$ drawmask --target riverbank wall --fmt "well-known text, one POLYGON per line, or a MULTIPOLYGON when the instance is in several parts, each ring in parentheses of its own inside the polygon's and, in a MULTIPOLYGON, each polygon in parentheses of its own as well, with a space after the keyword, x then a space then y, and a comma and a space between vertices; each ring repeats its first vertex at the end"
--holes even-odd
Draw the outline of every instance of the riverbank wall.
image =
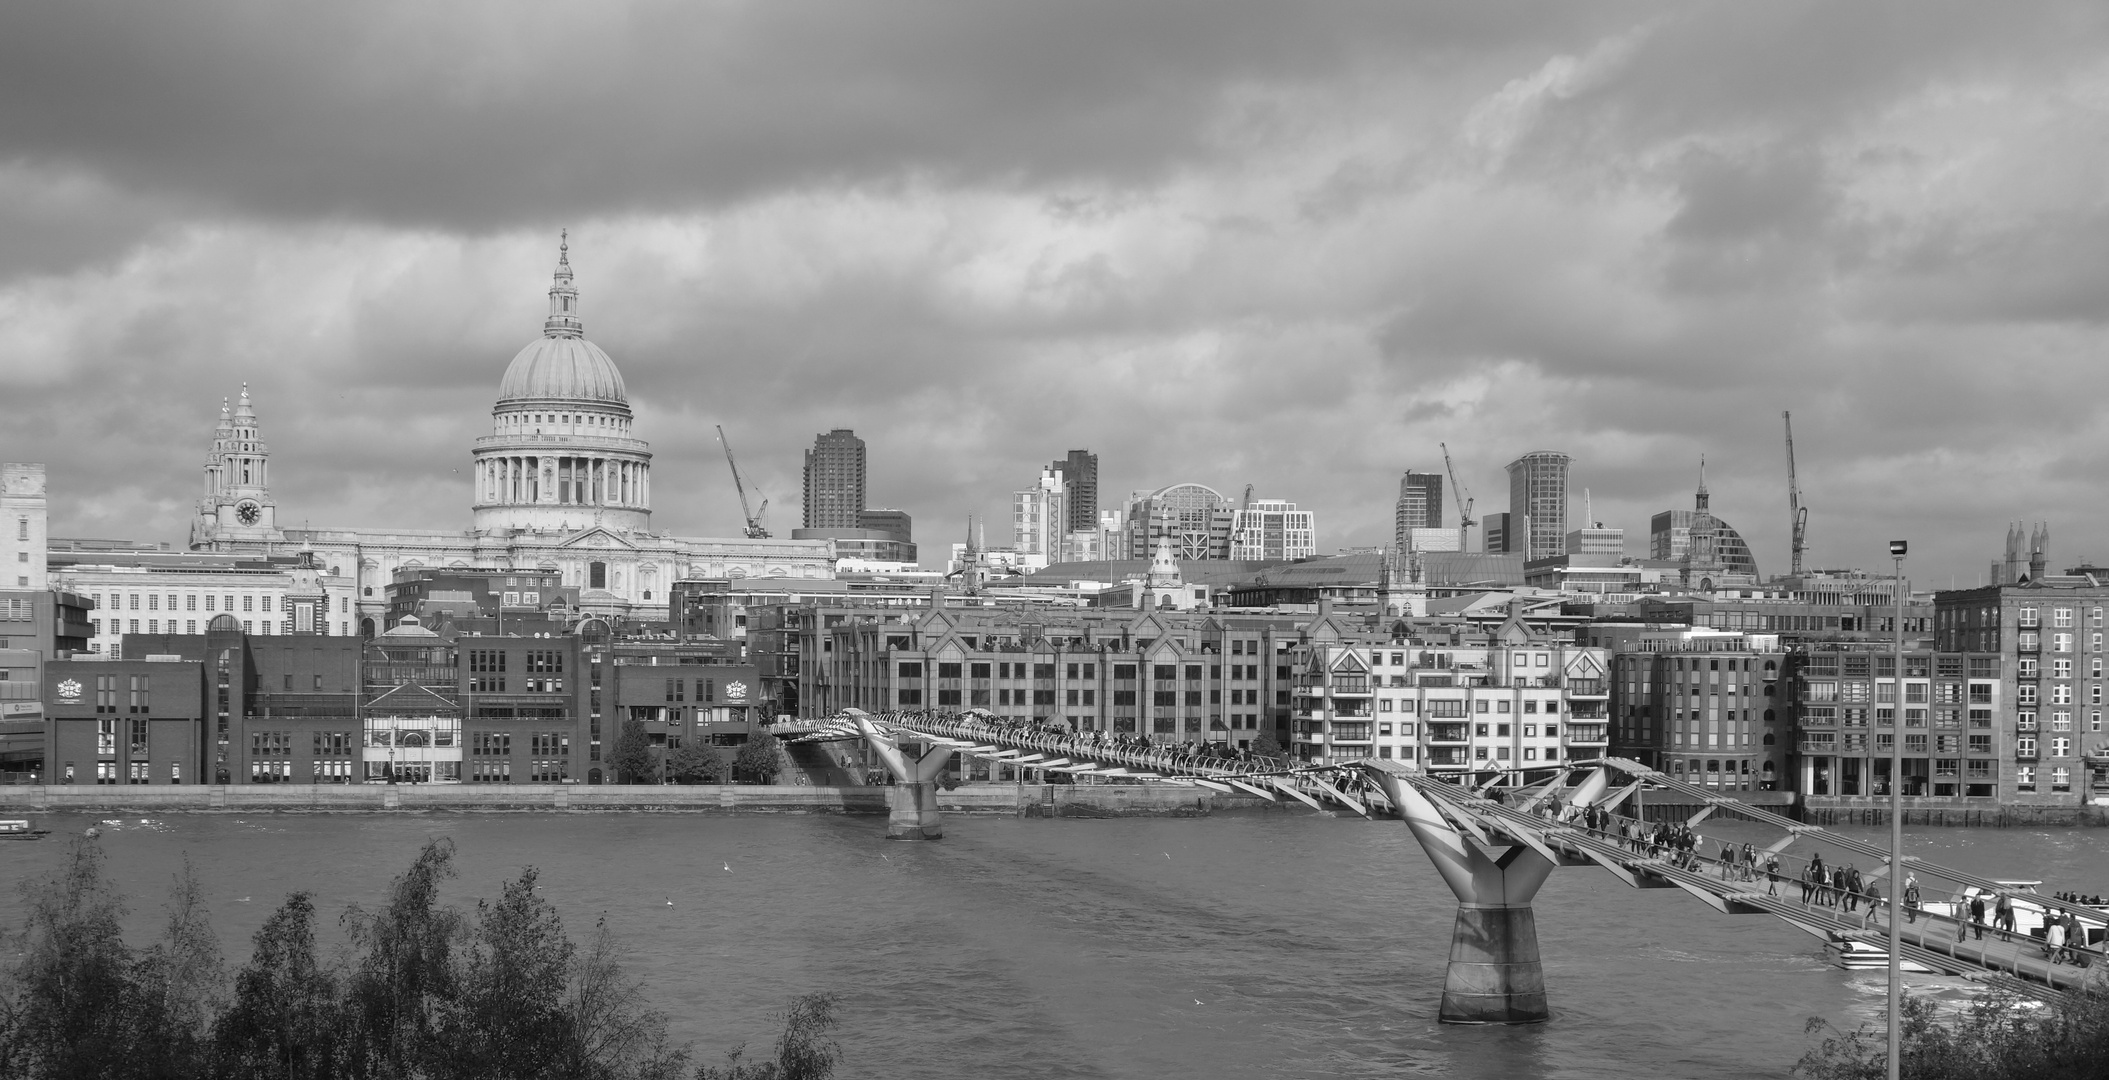
MULTIPOLYGON (((204 812, 375 813, 642 812, 887 814, 887 788, 878 786, 706 785, 288 785, 220 786, 124 785, 0 786, 0 816, 60 812, 151 814, 204 812)), ((1152 785, 1057 785, 973 784, 940 791, 939 806, 944 812, 1049 817, 1204 816, 1226 810, 1280 806, 1257 798, 1225 795, 1203 789, 1152 785)))
MULTIPOLYGON (((1953 799, 1938 798, 1921 801, 1910 797, 1904 798, 1903 819, 1905 826, 2010 828, 2079 827, 2109 826, 2109 807, 2086 805, 2045 806, 2025 805, 1956 806, 1953 799)), ((1825 826, 1886 826, 1890 820, 1889 800, 1885 798, 1811 797, 1802 800, 1797 818, 1804 823, 1825 826)))

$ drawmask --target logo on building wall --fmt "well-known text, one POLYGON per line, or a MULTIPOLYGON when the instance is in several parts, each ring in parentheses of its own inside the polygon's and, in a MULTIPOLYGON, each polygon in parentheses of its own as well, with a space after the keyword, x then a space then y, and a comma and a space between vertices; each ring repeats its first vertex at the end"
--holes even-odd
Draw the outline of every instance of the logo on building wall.
POLYGON ((725 685, 725 693, 728 701, 743 702, 747 695, 747 687, 744 682, 734 681, 725 685))
POLYGON ((71 702, 78 701, 82 693, 82 684, 75 680, 70 678, 57 683, 57 691, 61 700, 71 702))

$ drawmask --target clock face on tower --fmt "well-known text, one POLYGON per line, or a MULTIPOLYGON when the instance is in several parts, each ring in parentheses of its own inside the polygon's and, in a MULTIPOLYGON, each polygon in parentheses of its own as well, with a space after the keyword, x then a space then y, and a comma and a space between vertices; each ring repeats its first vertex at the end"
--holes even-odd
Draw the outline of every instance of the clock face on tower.
POLYGON ((235 508, 236 517, 241 524, 247 526, 253 526, 258 522, 261 516, 261 509, 258 503, 246 500, 237 504, 235 508))

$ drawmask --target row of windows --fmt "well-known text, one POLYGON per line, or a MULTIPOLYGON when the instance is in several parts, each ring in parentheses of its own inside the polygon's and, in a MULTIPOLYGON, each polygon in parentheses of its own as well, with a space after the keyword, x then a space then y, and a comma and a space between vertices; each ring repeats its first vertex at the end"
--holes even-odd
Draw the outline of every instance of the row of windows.
MULTIPOLYGON (((146 619, 144 634, 198 634, 199 620, 183 620, 182 629, 178 630, 178 619, 146 619)), ((110 634, 142 633, 142 620, 134 618, 129 620, 109 619, 107 629, 110 634)), ((243 633, 266 635, 272 634, 275 623, 269 621, 255 622, 251 620, 240 620, 243 633)), ((104 619, 90 619, 92 636, 100 636, 105 632, 104 619)), ((282 628, 279 633, 291 633, 289 629, 282 628)), ((288 621, 284 627, 291 627, 288 621)))
MULTIPOLYGON (((175 593, 108 593, 111 609, 142 610, 142 598, 145 610, 152 611, 162 610, 164 602, 168 611, 178 611, 179 595, 175 593)), ((201 596, 205 612, 223 611, 231 613, 236 611, 237 594, 181 594, 182 610, 198 611, 201 596)), ((275 594, 242 594, 239 598, 241 612, 272 612, 275 594)), ((91 608, 103 608, 104 593, 90 593, 91 608)), ((340 611, 348 613, 348 598, 340 598, 340 611)))
MULTIPOLYGON (((2068 606, 2055 606, 2050 609, 2051 625, 2055 627, 2070 627, 2075 625, 2076 609, 2068 606)), ((2017 618, 2018 625, 2026 627, 2040 625, 2040 616, 2038 607, 2031 605, 2024 605, 2018 609, 2017 618)), ((2101 607, 2093 607, 2089 616, 2091 624, 2099 626, 2104 624, 2105 616, 2105 609, 2101 607)))
MULTIPOLYGON (((1060 665, 1052 663, 982 663, 940 662, 934 665, 937 679, 1025 679, 1054 680, 1060 665)), ((1096 680, 1096 663, 1071 663, 1066 665, 1066 678, 1070 680, 1096 680)), ((1152 678, 1159 681, 1177 681, 1181 676, 1181 664, 1151 665, 1152 678)), ((896 673, 902 679, 921 679, 926 665, 918 661, 897 662, 896 673)), ((1137 678, 1139 664, 1112 664, 1109 675, 1116 681, 1131 681, 1137 678)), ((1260 679, 1260 666, 1241 664, 1231 666, 1231 679, 1260 679)), ((1184 678, 1189 681, 1201 681, 1203 664, 1184 664, 1184 678)), ((1219 665, 1208 665, 1208 679, 1221 679, 1223 668, 1219 665)), ((1277 678, 1289 678, 1288 667, 1277 669, 1277 678)))

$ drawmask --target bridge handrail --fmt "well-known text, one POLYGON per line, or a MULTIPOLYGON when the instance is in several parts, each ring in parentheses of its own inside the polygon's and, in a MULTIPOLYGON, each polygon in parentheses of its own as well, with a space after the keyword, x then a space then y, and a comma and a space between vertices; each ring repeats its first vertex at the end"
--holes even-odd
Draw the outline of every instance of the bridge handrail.
MULTIPOLYGON (((1634 760, 1608 756, 1600 760, 1605 765, 1707 804, 1730 809, 1737 815, 1793 833, 1797 837, 1809 837, 1887 863, 1889 853, 1886 847, 1829 831, 1822 826, 1800 823, 1678 780, 1634 760)), ((1907 856, 1908 871, 1959 885, 1973 886, 1988 894, 2009 893, 2046 909, 2069 913, 2081 919, 2104 919, 2101 910, 2038 893, 2019 893, 1996 880, 1907 856)))

